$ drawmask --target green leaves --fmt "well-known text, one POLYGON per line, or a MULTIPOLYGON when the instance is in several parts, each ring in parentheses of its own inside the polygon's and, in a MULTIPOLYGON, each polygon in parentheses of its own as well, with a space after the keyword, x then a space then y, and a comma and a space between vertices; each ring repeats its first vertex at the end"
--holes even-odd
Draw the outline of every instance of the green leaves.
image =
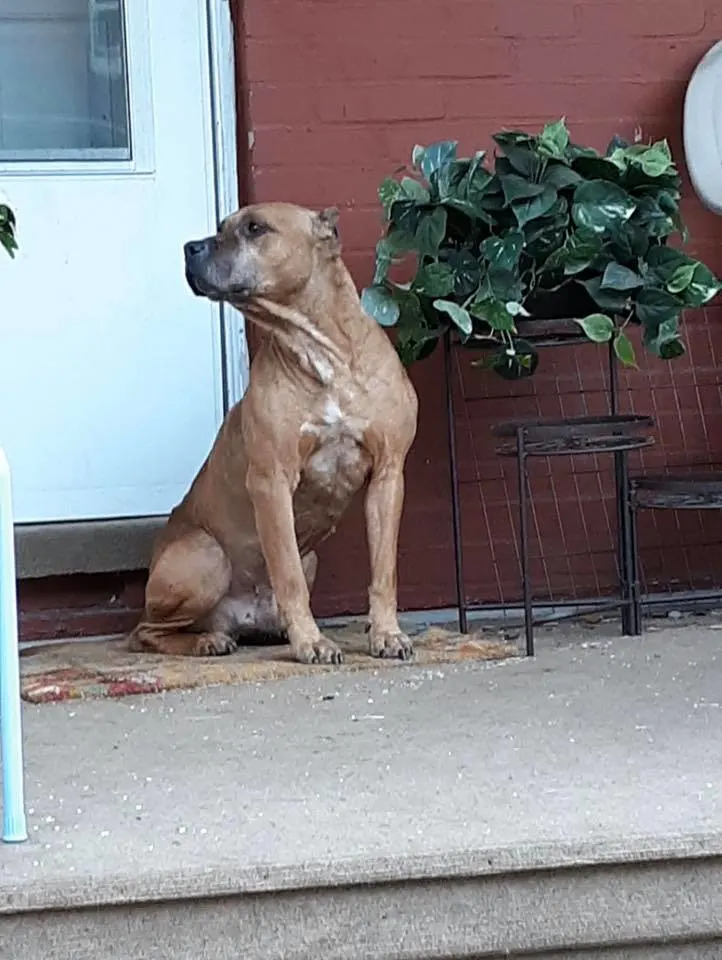
POLYGON ((572 213, 573 219, 577 226, 599 234, 612 230, 629 219, 635 211, 637 204, 621 187, 603 180, 593 180, 581 184, 575 189, 572 213))
POLYGON ((452 270, 447 264, 440 262, 432 262, 420 268, 414 280, 413 285, 415 292, 430 298, 446 297, 454 288, 454 276, 452 270))
POLYGON ((427 203, 430 199, 429 191, 418 181, 410 177, 404 177, 400 183, 400 195, 404 198, 419 203, 427 203))
POLYGON ((616 262, 610 262, 605 269, 601 283, 601 288, 605 290, 626 291, 635 290, 642 286, 644 282, 642 277, 634 271, 616 262))
POLYGON ((505 303, 490 298, 477 300, 470 305, 469 312, 476 318, 487 324, 492 330, 502 332, 502 331, 511 332, 515 330, 514 318, 516 314, 511 312, 505 303))
POLYGON ((524 235, 518 231, 511 231, 503 237, 491 236, 481 244, 481 250, 490 268, 497 268, 508 271, 514 271, 518 264, 524 244, 524 235))
POLYGON ((614 334, 615 328, 614 322, 605 314, 595 313, 576 321, 590 340, 597 343, 609 342, 614 334))
POLYGON ((436 207, 432 212, 423 216, 418 225, 415 235, 415 247, 421 257, 437 258, 439 247, 445 236, 447 223, 447 213, 443 207, 436 207))
POLYGON ((626 366, 633 367, 637 367, 635 352, 632 344, 625 332, 619 331, 615 337, 613 343, 613 348, 616 355, 621 362, 626 366))
POLYGON ((660 358, 669 360, 678 358, 685 353, 685 348, 679 336, 678 321, 677 317, 672 317, 661 322, 654 328, 649 327, 645 329, 644 338, 645 346, 660 358))
POLYGON ((519 226, 524 226, 532 221, 542 217, 551 211, 557 200, 557 192, 552 186, 545 186, 540 195, 535 197, 512 204, 513 211, 519 226))
POLYGON ((394 202, 399 198, 402 193, 401 184, 392 178, 388 177, 383 180, 378 189, 378 197, 384 212, 385 218, 389 219, 391 208, 394 202))
POLYGON ((6 204, 0 200, 0 244, 13 259, 18 246, 15 237, 15 228, 16 222, 13 210, 6 204))
POLYGON ((691 281, 682 292, 685 305, 693 307, 698 307, 707 303, 717 295, 722 289, 722 285, 719 281, 704 264, 697 263, 691 281))
POLYGON ((399 318, 400 308, 398 303, 386 287, 377 285, 366 288, 362 291, 361 305, 367 314, 376 320, 381 326, 390 327, 395 325, 399 318))
POLYGON ((438 299, 433 301, 433 306, 440 312, 449 316, 454 325, 458 328, 460 332, 466 336, 470 335, 473 329, 473 325, 471 317, 468 311, 451 301, 442 299, 438 299))
POLYGON ((637 364, 629 331, 638 324, 645 348, 660 358, 673 359, 685 351, 678 329, 683 310, 704 305, 722 290, 721 284, 705 265, 667 243, 675 231, 685 236, 679 209, 682 184, 666 141, 631 145, 615 136, 604 154, 572 142, 564 119, 548 123, 540 132, 502 131, 494 136, 499 155, 459 157, 455 140, 414 147, 410 174, 384 179, 378 192, 386 223, 385 235, 377 245, 373 282, 363 293, 363 307, 384 326, 395 326, 397 349, 406 363, 428 356, 440 336, 452 327, 467 345, 493 347, 484 364, 506 378, 532 375, 540 358, 517 337, 517 318, 574 318, 591 342, 612 344, 617 357, 627 366, 637 364), (392 281, 394 264, 408 283, 392 281))
POLYGON ((674 272, 666 284, 666 289, 672 294, 679 294, 688 288, 693 281, 697 267, 694 263, 680 265, 674 272))
POLYGON ((500 346, 491 356, 489 366, 502 378, 510 381, 524 379, 532 376, 538 367, 539 355, 537 351, 528 341, 521 339, 514 339, 511 344, 500 346))
POLYGON ((613 320, 605 314, 592 314, 582 319, 577 319, 576 321, 589 339, 596 343, 608 343, 612 341, 615 354, 625 366, 637 367, 635 352, 631 341, 623 329, 617 329, 613 320))
POLYGON ((453 141, 440 141, 427 147, 415 146, 412 152, 412 162, 415 167, 420 170, 428 182, 433 174, 446 167, 456 158, 457 142, 453 141))
POLYGON ((542 154, 555 159, 565 159, 570 140, 569 133, 565 123, 564 118, 556 122, 548 124, 544 127, 538 141, 539 150, 542 154))

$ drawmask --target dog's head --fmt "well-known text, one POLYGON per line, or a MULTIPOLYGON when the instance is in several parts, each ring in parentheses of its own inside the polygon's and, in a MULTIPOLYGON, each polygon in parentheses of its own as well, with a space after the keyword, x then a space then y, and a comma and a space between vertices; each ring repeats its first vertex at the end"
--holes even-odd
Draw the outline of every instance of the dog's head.
POLYGON ((319 263, 339 257, 340 247, 336 225, 339 212, 332 208, 319 213, 294 205, 282 203, 269 203, 245 207, 225 219, 214 236, 188 242, 184 247, 186 279, 191 289, 196 295, 219 301, 227 301, 240 307, 257 297, 285 304, 307 285, 319 263))

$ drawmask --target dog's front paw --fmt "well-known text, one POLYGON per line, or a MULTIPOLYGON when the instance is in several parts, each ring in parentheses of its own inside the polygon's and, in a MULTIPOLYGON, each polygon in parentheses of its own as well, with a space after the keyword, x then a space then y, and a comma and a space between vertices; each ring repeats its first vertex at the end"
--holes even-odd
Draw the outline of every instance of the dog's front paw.
POLYGON ((292 645, 294 656, 299 662, 314 664, 341 664, 343 660, 343 654, 341 650, 336 644, 319 633, 313 640, 305 640, 292 645))
POLYGON ((195 655, 201 657, 209 657, 224 656, 233 653, 237 648, 237 643, 233 638, 225 634, 214 632, 200 634, 196 642, 195 649, 195 655))
POLYGON ((413 656, 413 646, 411 641, 405 634, 398 630, 392 631, 376 631, 372 628, 370 632, 370 652, 373 657, 388 659, 410 660, 413 656))

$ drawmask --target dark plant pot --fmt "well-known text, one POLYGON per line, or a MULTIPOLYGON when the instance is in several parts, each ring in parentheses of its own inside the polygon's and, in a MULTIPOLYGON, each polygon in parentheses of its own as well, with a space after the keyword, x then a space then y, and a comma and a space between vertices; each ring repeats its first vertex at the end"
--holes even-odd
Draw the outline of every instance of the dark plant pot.
POLYGON ((579 283, 569 283, 559 289, 548 291, 538 289, 527 298, 525 306, 531 316, 530 325, 535 320, 547 320, 581 318, 599 312, 599 308, 584 288, 579 283))

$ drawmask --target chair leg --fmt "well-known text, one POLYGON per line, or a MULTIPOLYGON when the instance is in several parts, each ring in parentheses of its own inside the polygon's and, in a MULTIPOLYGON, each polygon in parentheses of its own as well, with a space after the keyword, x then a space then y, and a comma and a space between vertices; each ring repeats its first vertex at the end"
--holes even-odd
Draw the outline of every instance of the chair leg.
POLYGON ((626 636, 633 635, 632 585, 634 560, 632 547, 631 514, 630 510, 628 456, 626 452, 615 453, 615 480, 618 524, 617 547, 619 571, 620 608, 622 633, 626 636))
POLYGON ((630 636, 640 636, 642 632, 642 613, 637 529, 637 510, 629 498, 628 503, 629 524, 630 564, 629 576, 630 588, 629 606, 630 612, 630 636))
POLYGON ((460 633, 464 634, 468 633, 468 616, 463 567, 463 552, 460 499, 453 396, 453 375, 450 334, 446 333, 443 346, 444 352, 445 391, 447 419, 447 436, 452 506, 452 523, 458 619, 460 633))
POLYGON ((21 714, 14 539, 10 475, 9 464, 0 448, 0 744, 2 752, 2 785, 3 803, 2 840, 6 842, 21 842, 27 840, 27 831, 24 802, 21 714))
POLYGON ((528 479, 526 467, 525 431, 520 427, 517 431, 517 447, 520 525, 520 557, 524 610, 526 651, 527 657, 533 657, 535 652, 534 645, 532 593, 529 568, 528 517, 528 479))

